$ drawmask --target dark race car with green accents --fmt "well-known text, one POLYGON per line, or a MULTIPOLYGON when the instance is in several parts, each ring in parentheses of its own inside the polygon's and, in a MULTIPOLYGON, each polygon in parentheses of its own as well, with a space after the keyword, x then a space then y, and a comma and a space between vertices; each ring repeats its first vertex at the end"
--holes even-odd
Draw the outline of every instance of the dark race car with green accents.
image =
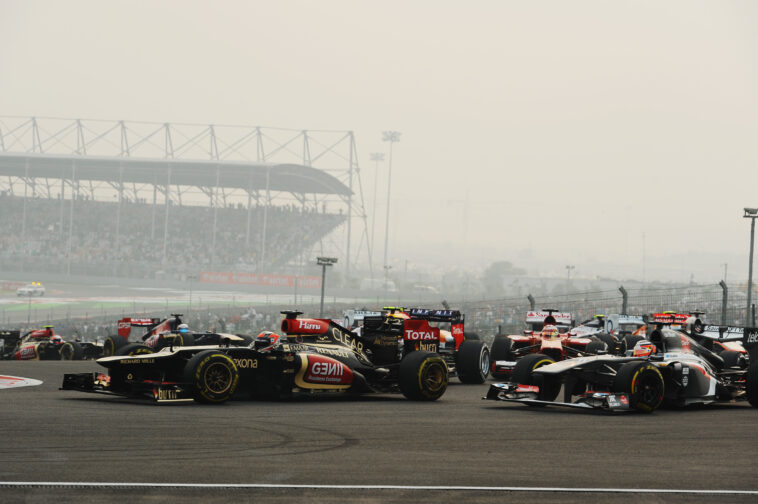
POLYGON ((64 375, 62 389, 111 394, 139 398, 148 398, 158 402, 193 400, 206 403, 222 403, 233 398, 276 398, 283 399, 302 396, 373 393, 400 393, 412 400, 429 401, 439 399, 448 386, 448 368, 441 356, 433 352, 419 350, 403 351, 402 340, 367 341, 331 320, 299 318, 300 312, 288 311, 280 327, 286 339, 274 334, 261 334, 248 346, 170 346, 150 354, 105 357, 96 361, 107 369, 107 373, 81 373, 64 375))

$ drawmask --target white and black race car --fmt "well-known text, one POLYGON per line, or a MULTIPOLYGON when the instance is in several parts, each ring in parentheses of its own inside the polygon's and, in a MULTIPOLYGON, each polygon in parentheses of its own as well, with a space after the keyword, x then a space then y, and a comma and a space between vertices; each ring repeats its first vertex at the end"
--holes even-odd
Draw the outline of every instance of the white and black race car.
MULTIPOLYGON (((706 348, 687 334, 659 326, 652 330, 647 339, 637 343, 630 356, 599 355, 583 357, 557 362, 545 355, 535 354, 524 357, 520 364, 529 367, 526 379, 515 382, 492 384, 485 399, 519 402, 530 405, 552 405, 613 411, 636 411, 651 412, 664 404, 676 407, 721 402, 748 400, 752 406, 758 407, 758 356, 754 350, 752 365, 747 356, 728 363, 718 354, 706 348), (562 389, 563 401, 555 401, 562 389)), ((758 350, 758 328, 744 330, 743 341, 745 348, 758 350)))

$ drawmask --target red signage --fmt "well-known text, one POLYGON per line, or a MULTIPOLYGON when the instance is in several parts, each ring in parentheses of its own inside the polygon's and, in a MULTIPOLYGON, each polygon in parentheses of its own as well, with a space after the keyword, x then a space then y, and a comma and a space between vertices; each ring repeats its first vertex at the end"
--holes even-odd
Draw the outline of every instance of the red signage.
POLYGON ((317 276, 304 276, 248 273, 218 272, 201 272, 199 281, 207 283, 228 284, 253 285, 272 287, 290 287, 294 288, 296 279, 298 288, 317 289, 321 288, 321 278, 317 276))

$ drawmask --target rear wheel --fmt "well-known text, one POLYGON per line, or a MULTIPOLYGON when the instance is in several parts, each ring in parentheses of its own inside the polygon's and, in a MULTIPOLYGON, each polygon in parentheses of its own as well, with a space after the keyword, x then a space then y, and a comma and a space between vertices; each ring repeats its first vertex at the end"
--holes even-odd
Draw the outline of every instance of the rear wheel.
POLYGON ((154 353, 152 349, 145 345, 140 343, 132 343, 124 346, 120 348, 116 351, 115 355, 122 356, 129 356, 145 354, 149 354, 154 353))
POLYGON ((176 334, 173 342, 173 346, 193 346, 195 343, 195 339, 193 334, 187 333, 180 333, 176 334))
POLYGON ((103 356, 107 357, 115 355, 118 350, 128 344, 127 339, 122 336, 118 335, 112 335, 107 337, 106 337, 103 343, 103 356))
POLYGON ((83 349, 81 345, 77 342, 64 342, 61 346, 59 350, 61 360, 83 360, 83 349))
POLYGON ((184 371, 184 381, 189 385, 192 396, 198 402, 215 404, 222 403, 230 399, 235 393, 239 380, 239 372, 237 367, 228 355, 214 350, 208 350, 197 354, 188 361, 184 371))
POLYGON ((626 343, 626 348, 627 350, 631 350, 635 348, 636 343, 644 339, 646 339, 642 336, 628 334, 624 336, 624 339, 626 343))
POLYGON ((557 377, 545 375, 536 375, 532 372, 540 367, 554 363, 555 361, 547 355, 541 354, 530 354, 521 358, 516 364, 513 371, 512 382, 524 385, 536 385, 540 387, 538 398, 539 400, 552 401, 556 398, 560 390, 561 385, 560 381, 557 377))
POLYGON ((616 392, 624 392, 629 393, 629 399, 630 407, 644 412, 652 412, 660 406, 663 400, 665 388, 663 378, 657 367, 647 362, 629 362, 622 365, 617 372, 612 388, 616 392))
POLYGON ((462 383, 473 384, 477 384, 484 383, 490 371, 490 353, 488 348, 483 342, 476 340, 465 340, 461 345, 455 357, 455 363, 459 378, 462 383))
POLYGON ((399 386, 404 396, 411 400, 428 401, 436 400, 444 394, 448 384, 448 368, 444 360, 436 353, 420 351, 414 351, 409 354, 401 361, 399 371, 399 386))
POLYGON ((608 348, 607 344, 603 341, 597 340, 593 340, 588 343, 585 349, 585 353, 595 355, 601 352, 607 352, 608 348))
POLYGON ((739 367, 741 354, 740 352, 729 350, 724 350, 718 355, 723 359, 725 368, 739 367))
POLYGON ((747 398, 750 404, 754 407, 758 407, 758 361, 751 364, 748 370, 746 377, 746 392, 747 398))
MULTIPOLYGON (((490 358, 492 363, 499 361, 511 361, 515 360, 515 356, 512 351, 513 343, 512 339, 506 335, 499 334, 495 336, 490 353, 490 358)), ((505 379, 509 378, 509 375, 504 373, 497 373, 493 371, 492 374, 493 378, 498 379, 505 379)))

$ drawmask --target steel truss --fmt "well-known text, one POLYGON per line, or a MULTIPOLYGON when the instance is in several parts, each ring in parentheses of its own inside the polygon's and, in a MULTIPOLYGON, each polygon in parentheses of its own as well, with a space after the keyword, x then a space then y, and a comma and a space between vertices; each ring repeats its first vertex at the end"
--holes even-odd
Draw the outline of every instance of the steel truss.
MULTIPOLYGON (((215 187, 197 187, 208 199, 208 206, 214 208, 214 229, 217 208, 236 194, 234 190, 220 186, 218 176, 226 161, 242 162, 300 164, 327 172, 349 188, 349 194, 338 198, 346 208, 344 258, 346 277, 350 279, 351 265, 365 252, 369 267, 373 265, 355 135, 352 131, 302 130, 256 126, 143 122, 137 121, 0 116, 0 153, 15 153, 71 156, 176 160, 210 160, 218 162, 215 187), (352 245, 353 222, 357 218, 363 227, 356 247, 352 245)), ((24 196, 42 194, 53 199, 53 190, 59 186, 62 201, 68 185, 69 199, 87 191, 94 200, 97 190, 107 185, 118 194, 119 210, 124 197, 139 200, 139 194, 152 193, 153 205, 157 204, 159 192, 166 206, 166 220, 170 201, 181 203, 182 196, 192 189, 174 184, 169 180, 163 185, 157 179, 152 185, 127 187, 122 180, 114 180, 106 184, 76 179, 75 169, 62 170, 60 179, 37 179, 26 176, 16 180, 11 177, 0 178, 0 185, 14 194, 15 185, 22 184, 24 196)), ((264 203, 264 222, 262 250, 265 245, 266 212, 278 196, 266 187, 266 191, 248 190, 235 196, 245 198, 249 210, 253 201, 264 203)), ((326 202, 317 193, 291 193, 303 208, 310 206, 314 208, 326 202)))

